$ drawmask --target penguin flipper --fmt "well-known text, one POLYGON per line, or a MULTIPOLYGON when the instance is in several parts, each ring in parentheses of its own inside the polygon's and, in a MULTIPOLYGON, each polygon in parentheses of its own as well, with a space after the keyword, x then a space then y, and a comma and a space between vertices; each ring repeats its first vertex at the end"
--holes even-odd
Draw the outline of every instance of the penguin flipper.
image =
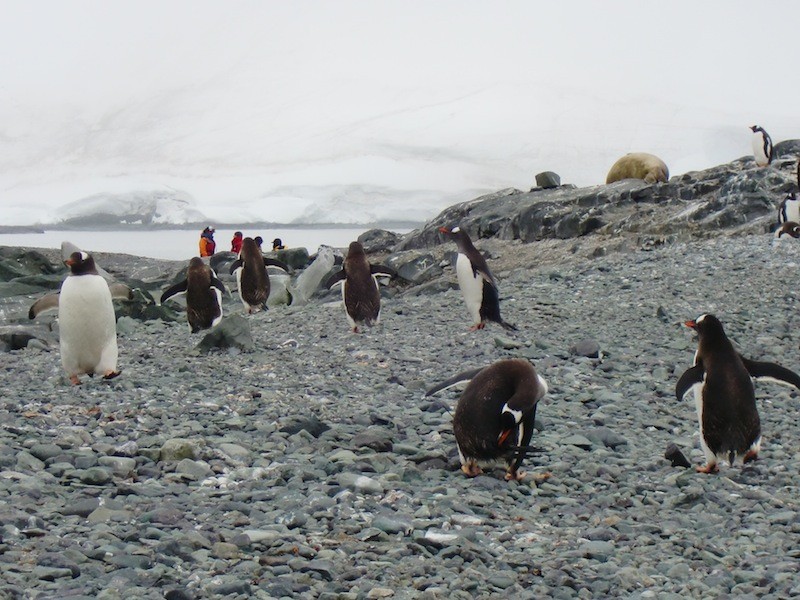
POLYGON ((111 295, 113 299, 120 299, 129 300, 133 298, 133 293, 130 287, 124 284, 118 283, 109 284, 109 288, 111 295))
POLYGON ((44 296, 35 302, 29 309, 28 318, 33 319, 41 313, 50 310, 58 308, 60 293, 52 293, 44 296))
POLYGON ((704 376, 704 369, 701 364, 697 364, 684 372, 677 382, 675 392, 677 400, 682 400, 686 393, 696 384, 702 383, 704 376))
POLYGON ((383 265, 376 265, 370 264, 370 271, 372 275, 384 275, 389 276, 393 278, 397 276, 396 270, 390 267, 383 265))
POLYGON ((277 267, 288 273, 290 272, 290 267, 285 263, 276 259, 271 258, 267 257, 264 257, 264 263, 265 267, 270 266, 277 267))
POLYGON ((172 286, 165 291, 162 295, 160 299, 160 303, 163 304, 167 300, 172 297, 179 294, 186 293, 188 286, 188 282, 189 281, 185 280, 172 286))
POLYGON ((346 273, 344 269, 343 269, 335 273, 330 277, 329 277, 325 284, 325 288, 328 289, 337 283, 346 279, 346 273))
POLYGON ((777 364, 769 362, 762 362, 750 360, 740 356, 745 366, 752 378, 769 380, 780 384, 792 386, 800 390, 800 376, 792 371, 777 364))
POLYGON ((224 294, 228 294, 228 292, 224 285, 216 276, 212 276, 211 281, 211 285, 222 293, 224 294))
POLYGON ((238 269, 243 267, 243 262, 240 257, 232 263, 230 268, 229 270, 229 274, 234 274, 234 272, 238 269))
POLYGON ((481 367, 460 373, 434 386, 426 391, 424 397, 430 396, 440 391, 448 388, 464 381, 468 381, 472 379, 486 367, 481 367))

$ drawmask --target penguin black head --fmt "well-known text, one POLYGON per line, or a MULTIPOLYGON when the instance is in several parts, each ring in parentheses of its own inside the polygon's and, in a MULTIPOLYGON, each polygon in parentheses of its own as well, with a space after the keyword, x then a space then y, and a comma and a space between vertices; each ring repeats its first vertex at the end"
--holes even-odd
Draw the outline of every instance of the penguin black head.
POLYGON ((358 256, 365 255, 365 252, 363 246, 360 242, 354 241, 349 244, 347 256, 348 258, 352 256, 353 257, 358 256))
POLYGON ((500 433, 498 437, 498 446, 502 447, 510 442, 515 442, 515 440, 509 440, 510 435, 518 428, 523 416, 522 411, 513 410, 505 403, 500 415, 500 433))
POLYGON ((688 327, 693 329, 697 332, 699 337, 712 336, 718 335, 725 336, 724 330, 721 322, 713 314, 703 314, 694 320, 686 321, 684 324, 688 327))
POLYGON ((756 125, 754 125, 749 128, 754 132, 754 133, 759 131, 763 131, 763 130, 760 126, 756 125))
POLYGON ((779 239, 785 235, 789 236, 793 238, 800 238, 800 224, 792 221, 786 221, 777 231, 775 237, 779 239))
POLYGON ((64 260, 64 264, 70 268, 71 274, 76 275, 97 274, 97 272, 93 257, 88 253, 80 251, 81 252, 73 252, 68 259, 64 260))

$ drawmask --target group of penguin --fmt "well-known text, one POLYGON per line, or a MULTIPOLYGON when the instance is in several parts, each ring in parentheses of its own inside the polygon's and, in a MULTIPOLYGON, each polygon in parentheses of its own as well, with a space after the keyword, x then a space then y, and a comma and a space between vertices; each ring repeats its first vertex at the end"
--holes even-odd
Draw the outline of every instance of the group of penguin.
MULTIPOLYGON (((690 390, 694 390, 702 448, 707 462, 696 470, 706 473, 716 472, 720 460, 748 462, 757 458, 761 441, 761 430, 752 380, 765 378, 800 389, 800 376, 774 363, 748 360, 735 351, 717 316, 706 314, 684 324, 698 334, 698 347, 693 364, 677 381, 675 394, 680 401, 690 390)), ((530 445, 538 402, 547 394, 548 386, 529 361, 520 359, 502 359, 486 367, 461 373, 427 390, 426 397, 460 382, 469 381, 457 403, 452 423, 462 470, 470 478, 482 473, 481 467, 506 462, 506 480, 520 480, 526 475, 520 469, 523 458, 533 450, 530 445)), ((28 313, 31 320, 46 309, 58 307, 61 360, 71 383, 78 385, 83 374, 112 378, 118 376, 116 328, 112 297, 130 297, 131 291, 125 285, 109 285, 100 274, 91 254, 76 250, 64 262, 71 269, 59 292, 36 301, 28 313)), ((486 261, 463 229, 440 227, 440 232, 455 242, 458 251, 455 268, 461 293, 472 321, 471 330, 483 329, 489 321, 513 331, 517 328, 501 318, 497 282, 486 261)), ((393 268, 370 264, 360 242, 351 242, 341 270, 331 275, 325 283, 327 289, 341 282, 344 310, 353 332, 380 322, 380 289, 377 277, 397 275, 393 268)), ((222 318, 222 296, 228 292, 212 268, 197 256, 190 260, 185 279, 166 290, 161 297, 161 304, 179 294, 185 294, 187 319, 192 333, 218 325, 222 318)), ((239 294, 246 312, 251 313, 265 309, 270 290, 268 265, 291 271, 285 263, 264 256, 253 238, 246 238, 229 272, 236 275, 239 294)), ((793 193, 783 201, 779 210, 780 227, 775 236, 800 237, 800 202, 793 193)), ((754 125, 754 154, 760 167, 772 161, 772 142, 764 129, 754 125)))

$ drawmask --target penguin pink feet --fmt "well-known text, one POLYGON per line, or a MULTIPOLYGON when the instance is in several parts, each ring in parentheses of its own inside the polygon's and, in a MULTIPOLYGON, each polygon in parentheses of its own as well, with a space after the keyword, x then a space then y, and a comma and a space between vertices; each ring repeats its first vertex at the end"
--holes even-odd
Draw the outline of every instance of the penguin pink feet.
POLYGON ((79 378, 78 375, 71 375, 69 378, 70 382, 74 385, 80 385, 81 383, 79 378))
POLYGON ((704 466, 699 466, 695 468, 698 473, 713 474, 718 472, 718 467, 717 463, 710 463, 704 466))
POLYGON ((477 324, 470 327, 469 331, 473 331, 485 329, 486 324, 483 322, 477 324))
POLYGON ((103 379, 108 380, 113 379, 120 375, 121 371, 116 371, 110 370, 112 371, 109 371, 103 375, 103 379))
POLYGON ((514 471, 508 470, 505 475, 505 481, 521 481, 526 477, 527 473, 523 471, 514 471))
POLYGON ((462 464, 461 469, 463 473, 469 477, 475 477, 484 473, 482 470, 476 463, 472 462, 468 462, 467 464, 462 464))
POLYGON ((753 461, 757 460, 758 456, 758 452, 755 450, 750 450, 744 455, 743 460, 743 464, 746 464, 753 461))

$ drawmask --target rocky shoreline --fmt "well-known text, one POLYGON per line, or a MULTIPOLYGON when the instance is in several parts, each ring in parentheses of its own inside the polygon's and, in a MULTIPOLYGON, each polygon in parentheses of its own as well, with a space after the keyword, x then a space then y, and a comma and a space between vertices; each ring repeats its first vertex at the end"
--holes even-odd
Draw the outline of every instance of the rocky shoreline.
MULTIPOLYGON (((17 349, 4 338, 0 444, 0 598, 327 598, 683 598, 690 597, 785 598, 800 595, 798 395, 785 387, 759 383, 756 388, 765 436, 760 460, 744 468, 723 466, 719 475, 703 476, 663 458, 672 443, 695 464, 702 462, 693 402, 674 399, 676 377, 691 363, 696 344, 681 321, 714 311, 746 357, 773 360, 800 371, 800 335, 791 327, 799 296, 793 283, 800 247, 789 243, 773 249, 768 233, 651 244, 637 234, 594 235, 533 242, 477 239, 500 282, 502 316, 520 328, 513 335, 496 326, 472 333, 451 265, 453 247, 439 246, 404 253, 409 277, 385 288, 381 326, 359 336, 349 332, 337 292, 319 293, 305 306, 277 306, 265 313, 242 317, 238 298, 226 299, 226 314, 246 322, 253 348, 197 350, 202 334, 191 336, 180 312, 153 314, 121 308, 118 322, 121 377, 71 388, 60 367, 53 316, 31 326, 25 314, 32 299, 64 276, 54 267, 49 275, 27 252, 27 274, 0 283, 3 330, 24 328, 32 335, 17 349), (533 477, 516 484, 504 481, 502 468, 471 480, 460 474, 451 425, 457 390, 423 399, 424 389, 454 373, 507 357, 530 358, 551 386, 537 413, 536 451, 523 465, 533 477)), ((186 265, 122 255, 97 255, 99 265, 154 295, 186 265)), ((20 262, 18 249, 3 249, 1 269, 20 262)), ((398 262, 388 250, 373 259, 398 262)), ((55 264, 57 251, 41 255, 55 264)))

